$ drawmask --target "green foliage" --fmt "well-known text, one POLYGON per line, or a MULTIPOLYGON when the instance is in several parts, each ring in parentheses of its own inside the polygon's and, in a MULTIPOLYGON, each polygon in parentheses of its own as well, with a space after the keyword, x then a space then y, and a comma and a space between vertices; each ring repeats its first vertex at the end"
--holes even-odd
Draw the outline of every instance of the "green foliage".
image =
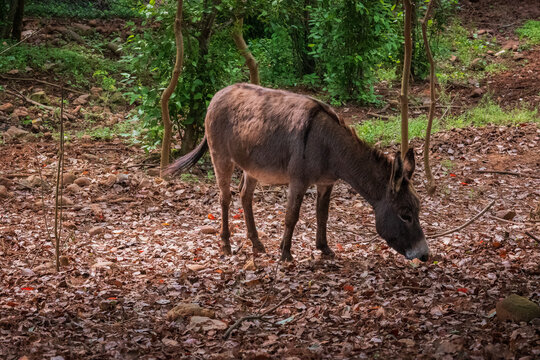
MULTIPOLYGON (((506 111, 488 99, 486 99, 478 106, 458 116, 448 116, 442 125, 438 119, 434 119, 432 127, 432 133, 453 128, 461 128, 469 126, 482 127, 492 124, 495 125, 515 125, 523 123, 535 123, 540 125, 540 118, 537 109, 531 110, 524 107, 506 111)), ((397 116, 387 120, 368 120, 354 127, 359 137, 368 143, 373 144, 379 142, 383 145, 399 142, 400 138, 400 125, 401 119, 397 116)), ((425 114, 417 118, 410 119, 409 126, 409 138, 424 138, 427 125, 427 119, 425 114)))
POLYGON ((520 35, 521 38, 527 38, 529 43, 532 45, 540 44, 540 21, 534 20, 528 20, 524 25, 516 30, 516 33, 520 35))
POLYGON ((0 73, 5 73, 13 69, 23 70, 28 67, 45 72, 53 72, 73 81, 79 85, 89 85, 88 80, 97 69, 108 69, 110 73, 118 72, 119 68, 118 64, 114 61, 102 57, 101 55, 88 53, 86 49, 76 46, 56 48, 40 45, 30 45, 23 43, 14 47, 0 57, 0 73))
POLYGON ((133 9, 138 4, 139 0, 107 0, 98 2, 86 0, 27 0, 25 6, 25 15, 29 16, 50 17, 81 18, 91 19, 96 18, 109 18, 113 17, 130 18, 138 16, 138 12, 133 9))

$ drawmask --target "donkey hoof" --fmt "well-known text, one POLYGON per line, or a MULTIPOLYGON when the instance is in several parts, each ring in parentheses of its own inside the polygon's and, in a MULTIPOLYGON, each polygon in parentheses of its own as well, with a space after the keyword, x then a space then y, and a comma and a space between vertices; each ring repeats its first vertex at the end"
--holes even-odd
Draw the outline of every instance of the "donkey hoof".
POLYGON ((293 262, 293 258, 290 252, 283 252, 281 256, 281 261, 284 262, 293 262))
POLYGON ((335 254, 328 246, 321 249, 320 249, 322 253, 321 256, 324 259, 331 259, 335 258, 335 254))
POLYGON ((259 242, 260 243, 254 243, 253 246, 253 253, 255 254, 262 253, 266 253, 266 252, 265 248, 263 244, 259 242))
POLYGON ((231 246, 230 244, 225 244, 221 246, 221 249, 224 255, 232 255, 232 251, 231 246))

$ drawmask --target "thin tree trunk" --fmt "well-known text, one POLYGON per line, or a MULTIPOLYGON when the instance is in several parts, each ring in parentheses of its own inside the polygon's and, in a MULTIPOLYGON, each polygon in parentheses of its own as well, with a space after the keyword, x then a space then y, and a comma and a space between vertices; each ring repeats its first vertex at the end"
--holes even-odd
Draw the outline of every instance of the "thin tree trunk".
POLYGON ((183 53, 182 18, 183 0, 178 0, 177 9, 174 28, 177 52, 176 53, 176 60, 171 80, 168 86, 164 91, 161 98, 161 106, 164 129, 162 142, 161 161, 161 171, 163 171, 169 163, 172 127, 172 123, 170 119, 169 108, 169 100, 176 87, 183 65, 183 53))
POLYGON ((17 3, 15 13, 13 18, 12 37, 14 39, 18 41, 22 40, 21 39, 22 27, 23 23, 24 7, 25 1, 23 0, 18 0, 17 3))
POLYGON ((411 27, 412 17, 412 11, 411 0, 403 0, 405 11, 404 40, 404 56, 401 91, 400 99, 401 105, 401 156, 404 157, 408 149, 408 89, 410 74, 411 63, 412 45, 411 27))
POLYGON ((237 48, 245 59, 250 73, 250 82, 253 84, 260 85, 260 81, 258 64, 252 54, 249 50, 247 45, 243 37, 243 16, 235 21, 232 32, 232 36, 237 48))
POLYGON ((427 57, 430 65, 430 103, 427 128, 426 131, 426 135, 424 145, 424 165, 427 181, 428 179, 427 192, 431 195, 435 193, 436 187, 430 166, 429 159, 430 138, 436 105, 435 70, 435 63, 431 52, 427 35, 427 23, 431 15, 434 0, 430 0, 424 17, 421 23, 423 39, 427 57))

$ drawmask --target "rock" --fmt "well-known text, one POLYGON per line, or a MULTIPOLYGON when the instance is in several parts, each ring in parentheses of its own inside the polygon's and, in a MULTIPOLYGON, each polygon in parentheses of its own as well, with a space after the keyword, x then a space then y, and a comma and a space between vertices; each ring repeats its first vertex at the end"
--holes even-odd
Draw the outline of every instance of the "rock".
POLYGON ((522 53, 516 52, 513 56, 514 60, 521 60, 525 58, 525 57, 522 53))
POLYGON ((62 180, 64 185, 68 185, 73 184, 76 178, 76 177, 73 173, 69 172, 63 174, 63 180, 62 180))
POLYGON ((456 62, 457 60, 457 56, 453 55, 450 57, 450 61, 452 62, 456 62))
POLYGON ((513 40, 509 40, 503 44, 502 47, 503 50, 517 50, 519 46, 519 41, 513 40))
POLYGON ((493 33, 493 30, 489 29, 479 29, 477 32, 478 35, 488 34, 489 33, 493 33))
POLYGON ((471 62, 470 66, 471 68, 476 70, 480 70, 484 68, 484 65, 481 58, 476 58, 471 62))
POLYGON ((8 130, 3 133, 3 136, 4 140, 21 138, 27 135, 28 131, 23 130, 16 127, 15 126, 11 126, 8 130))
POLYGON ((59 262, 61 266, 65 266, 69 265, 69 261, 68 257, 64 256, 60 256, 59 258, 59 262))
POLYGON ((76 194, 80 192, 81 190, 81 189, 78 185, 73 183, 73 184, 68 185, 66 188, 66 192, 76 194))
POLYGON ((79 30, 79 32, 86 35, 86 34, 90 34, 93 30, 93 28, 87 25, 78 23, 75 23, 71 25, 78 30, 79 30))
POLYGON ((474 98, 479 97, 480 97, 484 94, 484 90, 481 88, 476 88, 471 92, 470 97, 474 98))
POLYGON ((113 103, 118 104, 120 105, 125 103, 125 100, 121 92, 116 92, 111 95, 110 100, 113 103))
POLYGON ((9 192, 8 191, 6 186, 2 185, 0 185, 0 198, 6 198, 10 196, 9 192))
POLYGON ((98 87, 92 87, 90 90, 92 97, 96 99, 99 98, 100 94, 102 93, 103 89, 98 87))
POLYGON ((494 54, 494 56, 499 57, 505 53, 506 53, 506 50, 500 50, 500 51, 494 54))
POLYGON ((95 26, 93 27, 97 26, 98 22, 96 19, 92 19, 88 21, 88 24, 91 26, 95 26))
POLYGON ((32 270, 37 273, 43 272, 45 271, 54 269, 55 266, 54 263, 50 262, 46 262, 42 264, 32 269, 32 270))
POLYGON ((82 136, 81 135, 81 140, 86 143, 90 142, 92 141, 92 137, 90 135, 86 134, 82 136))
POLYGON ((189 264, 185 266, 192 271, 198 271, 202 270, 206 268, 206 266, 201 264, 189 264))
POLYGON ((13 181, 9 179, 4 177, 0 177, 0 185, 2 185, 6 187, 7 188, 9 188, 13 186, 13 181))
POLYGON ((514 294, 513 294, 496 304, 497 318, 502 321, 510 320, 517 322, 527 322, 540 317, 540 306, 524 297, 514 294))
POLYGON ((90 94, 83 94, 85 95, 81 95, 76 99, 74 100, 73 104, 76 105, 84 105, 88 103, 88 100, 90 96, 90 94))
POLYGON ((6 112, 10 112, 12 111, 14 107, 13 104, 8 102, 9 103, 7 103, 0 105, 0 111, 6 112))
POLYGON ((508 220, 512 220, 517 215, 515 211, 511 210, 509 211, 505 210, 501 210, 496 213, 496 216, 503 219, 508 220))
POLYGON ((120 173, 117 176, 117 180, 115 180, 119 183, 125 184, 128 183, 129 179, 129 175, 128 174, 120 173))
POLYGON ((216 330, 223 330, 227 329, 227 324, 219 320, 213 319, 208 318, 210 317, 198 316, 192 316, 190 321, 189 328, 201 330, 205 331, 216 330))
POLYGON ((38 187, 42 185, 42 182, 39 176, 35 175, 29 175, 25 180, 26 185, 33 188, 38 187))
POLYGON ((85 187, 90 185, 91 183, 90 179, 89 179, 85 177, 81 177, 74 180, 74 182, 75 184, 81 187, 85 187))
POLYGON ((218 232, 218 230, 212 226, 204 226, 200 228, 200 232, 203 234, 214 234, 218 232))
POLYGON ((115 184, 117 180, 117 176, 113 174, 110 174, 103 183, 105 185, 108 187, 110 187, 115 184))
POLYGON ((74 202, 69 198, 65 196, 62 196, 61 199, 62 206, 69 206, 74 204, 74 202))
POLYGON ((27 112, 26 108, 20 107, 14 110, 12 114, 12 118, 14 118, 18 121, 20 117, 24 118, 29 115, 28 110, 27 112))
POLYGON ((204 308, 199 305, 195 303, 178 303, 175 307, 168 311, 167 315, 167 320, 173 321, 181 317, 196 316, 201 316, 209 318, 214 318, 216 313, 212 310, 204 308))
POLYGON ((51 102, 50 101, 48 97, 44 91, 40 90, 35 92, 30 95, 30 99, 40 103, 43 104, 47 105, 51 102))
POLYGON ((175 340, 167 338, 163 338, 162 341, 163 344, 167 346, 174 347, 179 345, 179 343, 175 340))
POLYGON ((104 218, 103 213, 103 211, 99 204, 91 204, 90 207, 92 212, 96 218, 101 220, 102 219, 104 218))
POLYGON ((36 130, 38 130, 40 129, 43 122, 44 121, 40 118, 38 118, 33 120, 32 121, 32 128, 36 130))
POLYGON ((102 262, 98 262, 93 265, 92 264, 92 268, 102 268, 111 266, 115 263, 108 261, 100 261, 102 262))
POLYGON ((145 178, 144 179, 143 178, 139 184, 139 187, 143 189, 146 188, 150 187, 152 184, 152 183, 149 179, 145 178))
POLYGON ((94 226, 96 227, 92 227, 88 232, 89 235, 92 236, 100 234, 104 232, 105 230, 104 228, 99 226, 94 226))
POLYGON ((158 168, 151 168, 147 170, 147 174, 150 176, 160 176, 160 169, 158 168))
POLYGON ((496 53, 494 51, 490 50, 489 49, 486 53, 489 55, 493 55, 496 53))

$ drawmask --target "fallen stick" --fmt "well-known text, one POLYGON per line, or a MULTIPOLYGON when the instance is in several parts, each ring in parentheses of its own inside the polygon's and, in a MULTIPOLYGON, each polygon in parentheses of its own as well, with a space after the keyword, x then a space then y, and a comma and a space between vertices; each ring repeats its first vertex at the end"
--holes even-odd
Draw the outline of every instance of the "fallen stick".
MULTIPOLYGON (((56 110, 54 107, 42 104, 31 99, 19 92, 9 90, 5 89, 7 93, 20 98, 31 104, 38 106, 50 111, 54 111, 56 110)), ((62 115, 71 120, 75 120, 75 116, 72 115, 68 113, 62 113, 64 114, 62 115)))
POLYGON ((32 33, 21 40, 13 45, 5 49, 0 52, 0 55, 17 46, 31 37, 32 37, 40 32, 44 28, 42 28, 32 32, 32 33))
POLYGON ((525 231, 526 236, 527 235, 538 242, 540 242, 540 239, 539 238, 535 236, 531 233, 529 231, 525 231))
POLYGON ((290 294, 286 297, 276 305, 273 307, 267 310, 261 314, 253 315, 246 316, 239 319, 231 326, 228 329, 223 336, 223 339, 228 339, 233 330, 239 327, 242 322, 249 320, 255 320, 257 319, 262 320, 263 317, 273 312, 274 311, 289 299, 293 296, 290 294))
MULTIPOLYGON (((10 77, 2 75, 0 75, 0 79, 1 78, 5 80, 22 81, 27 81, 36 82, 48 85, 57 88, 61 88, 61 85, 56 84, 43 80, 32 78, 24 78, 10 77)), ((73 89, 67 88, 66 90, 69 92, 74 93, 82 94, 83 95, 87 93, 73 89)))
POLYGON ((461 230, 471 224, 480 217, 491 208, 496 201, 497 200, 493 200, 481 211, 476 215, 468 221, 462 225, 453 229, 437 234, 427 235, 426 238, 430 238, 431 239, 447 235, 461 230))
POLYGON ((477 170, 473 171, 476 173, 495 174, 500 174, 521 177, 540 178, 540 176, 531 175, 527 174, 517 173, 519 172, 505 171, 485 170, 477 170))

